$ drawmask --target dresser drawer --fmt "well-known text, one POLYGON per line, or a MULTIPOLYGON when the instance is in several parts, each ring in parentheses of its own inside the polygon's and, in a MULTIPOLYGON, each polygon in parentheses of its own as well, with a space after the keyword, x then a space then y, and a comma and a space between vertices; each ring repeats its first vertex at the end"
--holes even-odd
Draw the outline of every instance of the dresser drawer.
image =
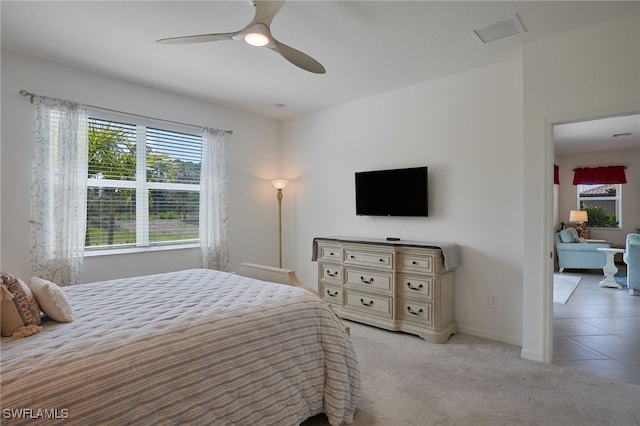
POLYGON ((337 284, 342 284, 342 278, 343 274, 342 267, 338 265, 328 264, 324 263, 320 263, 320 277, 321 281, 330 282, 337 284))
POLYGON ((410 275, 399 274, 398 292, 400 296, 415 297, 431 301, 433 298, 433 286, 434 278, 429 276, 423 277, 418 277, 410 275))
POLYGON ((425 302, 415 302, 404 299, 400 299, 398 317, 400 319, 418 323, 420 324, 432 326, 433 324, 433 307, 431 303, 425 302))
POLYGON ((369 289, 383 291, 391 294, 393 287, 393 278, 392 273, 376 272, 345 268, 345 283, 347 284, 369 289))
POLYGON ((398 269, 402 271, 411 271, 427 273, 435 273, 436 271, 435 263, 436 259, 434 255, 423 255, 403 253, 398 253, 398 269))
POLYGON ((319 245, 318 250, 318 259, 321 260, 327 261, 342 262, 342 257, 343 251, 341 247, 337 246, 329 245, 325 246, 323 245, 319 245))
POLYGON ((342 305, 343 303, 343 295, 342 288, 325 284, 322 284, 321 292, 321 296, 324 301, 330 303, 342 305))
POLYGON ((376 296, 346 290, 345 293, 346 300, 345 307, 347 307, 359 311, 387 318, 392 318, 393 313, 392 309, 392 297, 376 296))
POLYGON ((349 248, 345 249, 344 262, 346 264, 359 265, 363 266, 380 268, 392 270, 393 268, 393 253, 389 252, 368 252, 353 250, 349 248))

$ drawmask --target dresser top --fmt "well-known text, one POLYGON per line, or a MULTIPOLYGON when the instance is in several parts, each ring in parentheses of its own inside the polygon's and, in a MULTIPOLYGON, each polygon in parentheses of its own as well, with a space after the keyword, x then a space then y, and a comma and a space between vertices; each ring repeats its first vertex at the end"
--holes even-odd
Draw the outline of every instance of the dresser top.
POLYGON ((317 261, 317 240, 324 240, 351 243, 371 244, 393 246, 429 248, 438 248, 442 250, 444 261, 444 266, 446 270, 452 269, 460 265, 461 261, 461 251, 459 246, 454 243, 430 242, 423 241, 403 240, 391 240, 360 237, 338 236, 331 236, 329 237, 317 237, 313 239, 312 261, 317 261))

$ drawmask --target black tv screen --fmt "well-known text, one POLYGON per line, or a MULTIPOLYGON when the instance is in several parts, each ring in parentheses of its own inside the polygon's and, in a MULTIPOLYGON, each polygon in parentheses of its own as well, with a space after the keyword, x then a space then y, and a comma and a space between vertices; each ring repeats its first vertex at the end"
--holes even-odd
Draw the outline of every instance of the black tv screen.
POLYGON ((356 210, 356 215, 385 216, 405 216, 428 217, 428 182, 427 167, 420 167, 386 170, 380 170, 360 172, 355 172, 356 210))

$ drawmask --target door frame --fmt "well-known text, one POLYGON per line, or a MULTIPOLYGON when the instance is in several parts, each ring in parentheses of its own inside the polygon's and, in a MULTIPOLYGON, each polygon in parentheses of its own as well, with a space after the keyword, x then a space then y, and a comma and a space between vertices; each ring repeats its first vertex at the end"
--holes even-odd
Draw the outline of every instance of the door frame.
MULTIPOLYGON (((551 201, 543 220, 543 228, 548 252, 552 253, 551 258, 552 262, 542 263, 548 266, 544 271, 546 293, 542 308, 543 313, 542 348, 543 363, 553 363, 553 259, 554 248, 553 232, 547 236, 547 231, 553 228, 553 209, 555 205, 553 198, 553 182, 551 178, 550 183, 543 192, 543 198, 551 201)), ((545 119, 545 149, 546 155, 544 168, 548 176, 553 176, 553 170, 555 158, 555 141, 553 135, 553 129, 555 125, 587 121, 618 116, 640 114, 640 105, 636 104, 624 105, 570 113, 550 116, 545 119)))

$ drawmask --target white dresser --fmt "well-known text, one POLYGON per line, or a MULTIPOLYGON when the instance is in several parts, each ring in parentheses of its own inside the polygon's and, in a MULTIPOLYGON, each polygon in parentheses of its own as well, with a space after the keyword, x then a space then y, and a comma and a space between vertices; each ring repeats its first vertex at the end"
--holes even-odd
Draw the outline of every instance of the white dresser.
POLYGON ((458 330, 454 320, 454 267, 445 270, 443 252, 438 246, 423 242, 409 242, 351 238, 347 237, 315 238, 313 259, 318 261, 318 290, 323 300, 330 304, 337 315, 343 318, 391 330, 415 334, 432 343, 443 343, 458 330))

